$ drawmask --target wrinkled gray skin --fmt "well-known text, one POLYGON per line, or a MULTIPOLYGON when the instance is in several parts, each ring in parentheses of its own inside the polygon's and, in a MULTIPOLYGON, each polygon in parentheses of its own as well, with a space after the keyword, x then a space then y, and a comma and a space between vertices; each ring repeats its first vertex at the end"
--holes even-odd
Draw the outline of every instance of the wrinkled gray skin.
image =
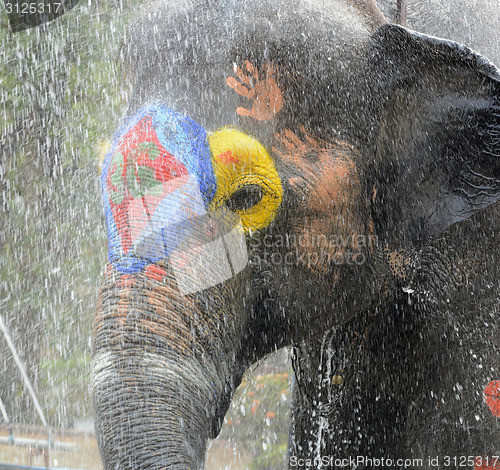
POLYGON ((346 2, 219 1, 155 4, 147 10, 150 17, 130 32, 125 49, 137 78, 128 114, 151 102, 159 102, 194 119, 210 132, 232 124, 259 140, 272 155, 283 187, 283 202, 271 225, 246 237, 252 261, 241 273, 221 284, 187 296, 180 295, 166 260, 167 275, 160 282, 138 273, 132 286, 124 284, 111 268, 103 282, 95 325, 93 352, 96 429, 105 469, 201 469, 207 439, 216 437, 234 391, 248 366, 278 348, 294 344, 294 366, 297 376, 290 456, 310 459, 321 455, 413 457, 499 454, 499 424, 481 398, 485 385, 500 378, 498 332, 498 217, 500 144, 498 139, 500 95, 499 73, 481 58, 458 46, 414 35, 396 27, 383 26, 346 2), (285 104, 273 120, 258 121, 235 114, 238 106, 252 107, 225 84, 235 62, 241 66, 247 59, 258 66, 270 61, 277 67, 285 104), (375 236, 377 244, 351 248, 363 257, 364 263, 273 263, 272 254, 312 253, 314 245, 281 247, 276 241, 305 231, 330 238, 355 234, 375 236), (318 142, 300 157, 280 149, 276 135, 290 129, 300 136, 303 128, 318 142), (346 151, 353 170, 336 186, 334 161, 343 161, 338 141, 346 142, 355 149, 346 151))
MULTIPOLYGON (((294 348, 292 358, 298 384, 294 390, 293 439, 289 454, 303 459, 301 463, 314 462, 313 467, 318 469, 318 457, 348 458, 356 455, 387 459, 410 458, 423 459, 405 464, 405 468, 445 468, 442 457, 431 464, 426 456, 461 455, 497 455, 500 450, 500 429, 498 421, 485 406, 481 391, 491 378, 497 378, 500 353, 499 326, 500 268, 498 242, 500 207, 496 204, 465 222, 454 225, 421 250, 408 270, 398 292, 394 292, 388 301, 340 326, 332 329, 323 336, 294 348), (473 252, 482 258, 477 260, 481 275, 480 279, 468 279, 468 270, 459 267, 473 252), (482 377, 476 374, 477 369, 489 370, 482 377)), ((407 0, 404 12, 405 26, 419 32, 464 43, 496 64, 500 64, 500 4, 495 0, 407 0)), ((396 0, 376 0, 389 23, 396 23, 403 17, 396 0)), ((369 461, 360 463, 357 468, 381 468, 369 461)), ((469 463, 462 462, 462 467, 475 468, 469 463)), ((458 469, 457 460, 448 465, 458 469)))

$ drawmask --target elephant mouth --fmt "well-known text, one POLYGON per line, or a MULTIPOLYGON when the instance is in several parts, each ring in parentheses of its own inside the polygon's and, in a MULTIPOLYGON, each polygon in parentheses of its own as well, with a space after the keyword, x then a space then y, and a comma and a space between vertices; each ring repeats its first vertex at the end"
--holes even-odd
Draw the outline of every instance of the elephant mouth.
POLYGON ((216 439, 220 433, 224 422, 224 418, 229 408, 235 391, 240 385, 242 381, 246 368, 240 365, 236 368, 238 369, 232 371, 230 382, 222 391, 219 396, 215 406, 213 418, 210 422, 209 431, 209 439, 216 439))
POLYGON ((221 393, 215 406, 214 413, 213 417, 209 423, 208 436, 211 439, 216 439, 219 435, 221 431, 222 427, 224 423, 224 418, 232 400, 233 392, 228 390, 221 393))

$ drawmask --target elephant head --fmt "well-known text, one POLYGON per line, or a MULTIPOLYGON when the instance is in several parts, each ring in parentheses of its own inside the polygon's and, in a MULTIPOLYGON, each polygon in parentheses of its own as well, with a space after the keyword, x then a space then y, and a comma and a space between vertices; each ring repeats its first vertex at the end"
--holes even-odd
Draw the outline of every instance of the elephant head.
POLYGON ((202 468, 207 438, 216 438, 234 390, 248 365, 278 348, 316 338, 326 330, 380 304, 408 280, 413 264, 395 256, 402 250, 413 260, 432 238, 500 199, 500 76, 493 65, 464 46, 414 33, 403 28, 367 19, 366 11, 336 0, 328 7, 315 7, 306 2, 214 2, 163 4, 134 28, 126 42, 137 80, 129 109, 106 158, 101 177, 109 241, 109 257, 94 325, 93 358, 96 426, 105 469, 202 468))

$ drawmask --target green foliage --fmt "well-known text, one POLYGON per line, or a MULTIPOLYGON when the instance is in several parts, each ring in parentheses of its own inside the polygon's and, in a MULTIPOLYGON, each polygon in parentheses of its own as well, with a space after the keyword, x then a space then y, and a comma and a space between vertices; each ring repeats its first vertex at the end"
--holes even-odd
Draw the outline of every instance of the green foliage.
MULTIPOLYGON (((52 412, 51 421, 55 425, 68 423, 72 416, 85 416, 90 410, 87 387, 82 379, 87 375, 91 326, 106 253, 106 243, 99 185, 98 146, 112 135, 127 99, 129 87, 117 58, 126 25, 135 12, 123 12, 111 4, 81 2, 78 6, 51 24, 14 34, 7 32, 5 13, 0 11, 0 165, 0 309, 6 319, 16 344, 38 389, 42 404, 53 410, 56 402, 60 410, 52 412)), ((0 395, 15 420, 29 422, 33 417, 28 408, 14 398, 15 387, 8 384, 20 376, 10 360, 0 366, 0 395)), ((1 338, 0 355, 10 358, 1 338)))
POLYGON ((289 380, 290 372, 271 373, 265 372, 245 379, 238 389, 225 419, 225 424, 221 432, 221 439, 235 440, 242 444, 250 453, 252 459, 249 469, 254 470, 280 470, 286 467, 287 447, 290 427, 289 418, 291 391, 289 380))
POLYGON ((272 445, 253 461, 251 468, 253 470, 281 470, 286 467, 287 463, 286 461, 287 451, 287 443, 281 443, 272 445))

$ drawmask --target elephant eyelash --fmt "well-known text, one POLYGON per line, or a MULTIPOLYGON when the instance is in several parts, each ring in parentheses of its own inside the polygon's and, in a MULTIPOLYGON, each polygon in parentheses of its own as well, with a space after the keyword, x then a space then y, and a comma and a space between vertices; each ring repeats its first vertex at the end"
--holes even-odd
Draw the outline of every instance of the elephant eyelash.
POLYGON ((264 194, 264 190, 258 185, 254 184, 250 184, 242 187, 237 190, 230 196, 226 199, 225 204, 228 209, 235 211, 242 211, 247 210, 261 202, 264 194))

